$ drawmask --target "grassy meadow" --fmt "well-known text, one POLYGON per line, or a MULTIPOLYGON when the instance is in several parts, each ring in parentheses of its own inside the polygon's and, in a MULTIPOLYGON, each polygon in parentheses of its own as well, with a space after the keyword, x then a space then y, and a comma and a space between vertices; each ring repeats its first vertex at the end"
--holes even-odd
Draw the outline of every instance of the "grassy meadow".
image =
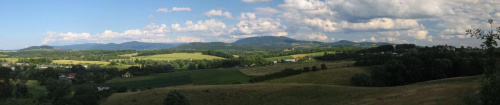
POLYGON ((461 77, 430 81, 419 84, 393 87, 358 87, 331 85, 313 84, 250 84, 226 85, 184 86, 161 88, 138 92, 120 93, 113 94, 104 101, 101 105, 132 105, 155 104, 161 104, 170 90, 179 90, 185 94, 192 105, 212 105, 229 104, 234 105, 279 104, 292 104, 337 105, 382 105, 393 104, 416 105, 429 104, 464 105, 463 98, 478 91, 480 84, 481 76, 473 76, 471 77, 461 77))
POLYGON ((152 60, 170 60, 185 59, 183 60, 192 59, 210 59, 208 60, 215 59, 225 59, 221 57, 207 55, 203 55, 200 53, 173 53, 171 54, 163 54, 147 56, 140 56, 130 58, 133 59, 152 60))
POLYGON ((344 67, 340 68, 332 68, 324 70, 319 70, 321 71, 303 73, 296 75, 291 76, 282 78, 274 79, 267 81, 262 82, 265 83, 274 84, 281 83, 288 83, 309 84, 317 84, 336 85, 347 86, 351 86, 350 82, 350 78, 353 76, 358 73, 364 73, 369 74, 369 73, 372 68, 373 67, 344 67))
POLYGON ((260 76, 277 72, 281 71, 287 68, 298 69, 302 69, 307 66, 308 67, 317 66, 319 69, 322 63, 324 63, 327 67, 328 68, 335 68, 342 67, 348 65, 353 65, 354 63, 354 61, 343 61, 339 62, 306 62, 288 63, 280 63, 270 66, 263 66, 247 68, 243 68, 239 69, 243 74, 251 76, 260 76))
POLYGON ((0 58, 2 60, 7 60, 5 61, 10 62, 14 63, 18 61, 18 58, 0 58))
POLYGON ((111 62, 99 61, 84 61, 68 60, 53 60, 52 63, 57 64, 92 64, 105 65, 109 65, 110 63, 111 62))
POLYGON ((214 69, 202 70, 184 71, 168 73, 155 74, 151 75, 143 76, 139 76, 127 78, 115 78, 106 82, 102 84, 98 84, 98 86, 121 87, 128 87, 129 89, 134 88, 144 88, 151 87, 155 88, 160 87, 176 86, 181 85, 217 85, 224 84, 241 83, 245 83, 251 78, 232 68, 228 68, 226 69, 214 69))

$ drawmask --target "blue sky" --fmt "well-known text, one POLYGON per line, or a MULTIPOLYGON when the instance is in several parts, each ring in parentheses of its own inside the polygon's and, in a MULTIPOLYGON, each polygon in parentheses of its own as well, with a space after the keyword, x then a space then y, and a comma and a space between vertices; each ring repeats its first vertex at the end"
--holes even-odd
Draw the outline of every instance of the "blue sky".
POLYGON ((470 0, 435 0, 431 1, 411 0, 279 0, 83 0, 6 0, 0 2, 0 38, 3 39, 0 49, 18 49, 30 46, 41 45, 64 45, 86 43, 120 43, 130 41, 155 42, 160 43, 215 42, 232 42, 242 38, 258 36, 285 36, 302 40, 310 40, 326 42, 333 42, 342 40, 401 43, 414 43, 419 45, 428 46, 443 44, 474 46, 479 46, 480 40, 464 36, 466 29, 477 28, 488 29, 487 19, 491 18, 497 21, 494 26, 500 26, 500 6, 500 2, 492 0, 482 0, 478 1, 470 0))

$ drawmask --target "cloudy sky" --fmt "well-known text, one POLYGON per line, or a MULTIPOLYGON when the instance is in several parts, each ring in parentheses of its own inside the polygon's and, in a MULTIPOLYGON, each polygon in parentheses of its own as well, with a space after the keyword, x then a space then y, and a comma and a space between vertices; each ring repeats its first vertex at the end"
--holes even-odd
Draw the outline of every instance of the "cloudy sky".
POLYGON ((495 20, 494 26, 500 26, 500 1, 496 0, 22 0, 5 0, 0 2, 0 37, 2 41, 0 49, 17 49, 37 45, 63 45, 87 43, 119 43, 133 41, 167 43, 204 42, 233 42, 242 38, 258 36, 285 36, 297 39, 327 42, 333 42, 341 40, 401 43, 413 43, 424 46, 429 46, 443 44, 473 46, 479 46, 480 40, 465 36, 465 30, 475 28, 490 29, 487 19, 495 20))

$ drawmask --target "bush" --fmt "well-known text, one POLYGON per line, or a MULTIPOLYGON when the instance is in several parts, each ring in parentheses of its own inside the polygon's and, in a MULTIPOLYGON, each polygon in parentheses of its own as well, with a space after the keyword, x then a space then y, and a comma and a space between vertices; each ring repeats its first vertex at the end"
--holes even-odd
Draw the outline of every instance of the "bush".
POLYGON ((363 73, 359 73, 357 74, 356 74, 350 79, 351 85, 356 86, 370 86, 371 82, 370 84, 370 78, 367 74, 363 73))
POLYGON ((174 91, 170 91, 167 96, 164 100, 164 105, 188 105, 190 104, 189 100, 185 97, 185 95, 180 92, 176 90, 172 90, 174 91))
POLYGON ((312 71, 318 71, 319 70, 317 66, 312 66, 312 71))
POLYGON ((323 70, 327 69, 326 65, 324 64, 325 63, 321 64, 321 69, 323 70))
POLYGON ((116 92, 119 93, 123 93, 128 91, 127 87, 118 87, 117 89, 116 87, 116 92))
POLYGON ((131 92, 137 92, 138 91, 137 88, 133 88, 132 87, 131 92))
POLYGON ((303 70, 303 72, 309 72, 310 71, 310 67, 304 67, 303 70))
POLYGON ((481 100, 484 105, 500 105, 500 77, 499 79, 498 77, 493 80, 491 80, 488 82, 483 82, 483 85, 481 89, 481 96, 480 98, 481 100))

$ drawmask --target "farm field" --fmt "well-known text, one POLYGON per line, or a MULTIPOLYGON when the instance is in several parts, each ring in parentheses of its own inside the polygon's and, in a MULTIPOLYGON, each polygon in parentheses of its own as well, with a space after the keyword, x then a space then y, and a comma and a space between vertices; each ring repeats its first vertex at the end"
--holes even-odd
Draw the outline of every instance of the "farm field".
POLYGON ((14 63, 18 61, 18 58, 0 58, 2 60, 7 60, 5 61, 10 62, 14 63))
MULTIPOLYGON (((266 60, 271 61, 282 59, 289 59, 298 58, 302 58, 308 56, 312 57, 315 56, 323 56, 324 54, 324 52, 317 52, 315 53, 299 54, 289 55, 291 56, 285 56, 275 57, 265 58, 266 60)), ((327 53, 335 53, 335 51, 330 51, 327 53)))
POLYGON ((268 83, 273 84, 282 83, 286 84, 287 83, 310 84, 317 84, 336 85, 347 86, 351 86, 350 82, 350 78, 356 74, 359 73, 364 73, 369 74, 372 67, 344 67, 340 68, 332 68, 324 70, 319 70, 321 71, 303 73, 296 75, 291 76, 282 78, 274 79, 267 81, 262 82, 264 83, 268 83))
POLYGON ((403 86, 391 87, 358 87, 331 85, 311 84, 251 84, 229 85, 216 85, 194 86, 184 86, 161 88, 138 92, 120 93, 114 94, 105 100, 101 105, 131 105, 154 104, 162 104, 164 97, 172 90, 179 90, 185 94, 192 105, 210 105, 231 104, 244 105, 267 104, 304 104, 327 105, 335 104, 336 105, 376 105, 399 104, 411 105, 434 104, 457 105, 464 105, 463 99, 469 95, 475 93, 480 87, 481 76, 473 76, 471 77, 461 77, 444 79, 403 86))
POLYGON ((171 54, 161 54, 157 55, 145 56, 132 57, 132 59, 152 60, 168 60, 185 59, 206 59, 210 60, 215 59, 225 59, 221 57, 207 55, 203 55, 200 53, 173 53, 171 54))
POLYGON ((251 76, 260 76, 273 73, 278 72, 287 68, 298 69, 302 69, 307 66, 308 67, 316 66, 319 67, 324 63, 327 67, 328 68, 336 68, 354 64, 354 61, 341 61, 339 62, 307 62, 289 63, 280 63, 270 66, 264 66, 247 68, 243 68, 239 69, 243 74, 251 76))
POLYGON ((110 62, 100 61, 84 61, 68 60, 53 60, 52 63, 57 64, 95 64, 102 65, 106 65, 110 64, 110 62))
POLYGON ((0 57, 8 57, 8 55, 0 54, 0 57))
POLYGON ((144 76, 139 76, 127 78, 115 78, 106 82, 102 84, 98 84, 98 86, 121 87, 128 87, 129 89, 133 88, 162 87, 172 86, 185 85, 217 85, 224 84, 241 83, 245 83, 251 78, 243 74, 235 69, 227 68, 229 69, 214 69, 202 70, 186 71, 167 73, 156 74, 144 76))
POLYGON ((138 53, 130 53, 132 54, 126 54, 120 55, 118 56, 128 57, 137 56, 138 53))

